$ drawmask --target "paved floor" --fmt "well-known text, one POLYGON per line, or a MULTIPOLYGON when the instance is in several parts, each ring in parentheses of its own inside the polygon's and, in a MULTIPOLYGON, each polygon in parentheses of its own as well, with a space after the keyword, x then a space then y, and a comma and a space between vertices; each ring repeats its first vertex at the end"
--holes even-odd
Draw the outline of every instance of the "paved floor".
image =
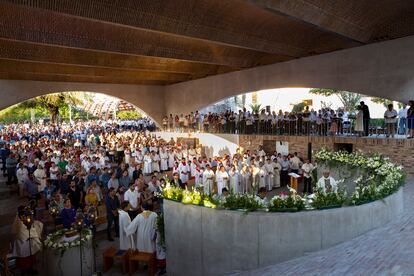
POLYGON ((394 221, 387 225, 374 230, 354 239, 331 248, 288 261, 279 264, 248 272, 239 273, 234 275, 267 275, 271 276, 280 275, 362 275, 414 275, 414 181, 412 178, 404 188, 404 215, 395 219, 394 221))

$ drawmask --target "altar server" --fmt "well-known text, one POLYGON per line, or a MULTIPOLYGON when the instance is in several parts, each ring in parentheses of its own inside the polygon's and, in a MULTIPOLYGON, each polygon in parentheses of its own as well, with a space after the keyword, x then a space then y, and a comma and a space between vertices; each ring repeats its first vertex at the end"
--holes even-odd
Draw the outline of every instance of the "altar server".
POLYGON ((274 182, 273 187, 277 187, 276 188, 280 187, 280 182, 281 184, 280 177, 281 166, 277 159, 276 157, 274 160, 273 158, 273 165, 274 169, 273 178, 274 182))
POLYGON ((143 173, 144 175, 148 175, 152 173, 152 160, 151 156, 149 152, 146 152, 143 159, 144 163, 143 173))
POLYGON ((241 189, 240 193, 247 193, 251 192, 251 184, 252 186, 251 179, 251 174, 247 165, 245 165, 241 168, 243 169, 240 171, 241 189))
POLYGON ((203 185, 203 176, 204 170, 199 166, 197 166, 195 172, 195 187, 197 188, 203 185))
POLYGON ((142 211, 129 225, 126 229, 126 234, 129 236, 136 234, 136 245, 135 249, 141 252, 150 253, 154 253, 156 249, 155 241, 156 233, 156 229, 157 213, 148 210, 148 204, 144 202, 141 206, 142 211))
POLYGON ((266 162, 264 166, 264 168, 266 172, 266 186, 268 191, 270 191, 273 189, 274 181, 274 162, 272 162, 270 158, 267 158, 266 162))
POLYGON ((259 168, 259 188, 266 187, 267 181, 267 174, 266 169, 263 163, 261 162, 260 161, 259 168))
POLYGON ((160 157, 156 151, 152 151, 151 155, 152 163, 152 172, 160 172, 160 157))
POLYGON ((230 188, 233 193, 242 193, 241 180, 240 174, 235 165, 232 165, 232 166, 229 172, 230 182, 230 188))
POLYGON ((223 187, 228 189, 228 184, 229 176, 227 172, 225 171, 225 167, 222 165, 218 171, 216 173, 217 191, 219 196, 221 195, 223 187))
POLYGON ((206 169, 203 173, 203 182, 204 190, 205 194, 209 195, 211 194, 213 190, 214 178, 214 173, 209 164, 206 164, 206 169))
POLYGON ((131 219, 128 213, 129 208, 130 210, 130 205, 128 201, 123 201, 121 204, 121 209, 117 212, 119 212, 119 231, 120 239, 119 237, 120 245, 120 250, 125 250, 134 249, 134 242, 133 237, 132 235, 128 236, 126 230, 130 223, 131 223, 131 219))
POLYGON ((190 170, 188 164, 186 162, 185 158, 182 158, 182 160, 179 165, 178 168, 178 170, 182 184, 186 186, 189 179, 190 170))
POLYGON ((169 169, 172 169, 174 167, 175 161, 175 155, 173 151, 174 150, 167 150, 168 156, 168 165, 169 169))
POLYGON ((161 159, 161 171, 167 171, 168 169, 168 154, 164 149, 160 149, 160 153, 159 155, 161 159))

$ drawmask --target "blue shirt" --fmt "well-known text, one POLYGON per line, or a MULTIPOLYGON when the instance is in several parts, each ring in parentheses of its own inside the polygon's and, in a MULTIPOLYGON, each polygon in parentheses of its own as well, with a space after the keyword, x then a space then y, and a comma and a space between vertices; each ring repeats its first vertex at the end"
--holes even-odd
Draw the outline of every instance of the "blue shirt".
POLYGON ((33 196, 37 194, 38 192, 38 188, 35 182, 29 179, 28 178, 25 182, 25 188, 30 196, 33 196))
POLYGON ((43 192, 45 196, 45 198, 50 200, 55 190, 55 187, 51 185, 52 186, 46 186, 43 191, 43 192))
POLYGON ((114 198, 111 198, 109 194, 106 197, 106 205, 107 215, 109 216, 113 216, 113 215, 112 211, 116 210, 120 208, 120 203, 118 198, 115 194, 114 198))
POLYGON ((102 182, 102 186, 107 187, 107 185, 111 177, 112 176, 108 173, 103 173, 100 177, 100 182, 102 182))
POLYGON ((74 222, 75 222, 76 212, 73 208, 67 209, 69 208, 65 208, 61 211, 60 216, 62 219, 63 224, 64 228, 69 229, 74 222))

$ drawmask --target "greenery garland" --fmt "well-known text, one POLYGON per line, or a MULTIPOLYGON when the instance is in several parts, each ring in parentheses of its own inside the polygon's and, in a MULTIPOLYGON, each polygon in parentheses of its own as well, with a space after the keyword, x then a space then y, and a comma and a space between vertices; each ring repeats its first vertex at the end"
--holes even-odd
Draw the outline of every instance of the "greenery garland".
POLYGON ((47 236, 43 243, 46 248, 56 249, 60 250, 61 257, 67 249, 74 247, 80 246, 80 245, 84 246, 87 245, 88 241, 92 239, 92 231, 88 228, 83 228, 81 231, 81 239, 80 236, 74 240, 69 242, 64 242, 60 240, 64 237, 65 233, 69 231, 70 230, 65 229, 59 230, 55 232, 48 235, 47 236))

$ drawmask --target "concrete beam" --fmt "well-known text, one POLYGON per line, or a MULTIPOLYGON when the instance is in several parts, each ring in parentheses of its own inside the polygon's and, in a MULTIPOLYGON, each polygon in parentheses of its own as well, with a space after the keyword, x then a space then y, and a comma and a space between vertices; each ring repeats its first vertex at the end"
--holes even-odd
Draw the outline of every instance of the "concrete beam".
POLYGON ((106 84, 96 83, 82 83, 60 82, 28 81, 16 80, 0 80, 0 97, 2 100, 0 103, 0 110, 14 104, 19 103, 28 99, 42 95, 59 92, 81 91, 101 93, 116 97, 132 104, 145 113, 159 124, 161 124, 163 111, 165 109, 164 102, 159 100, 163 95, 164 88, 161 86, 139 85, 106 84))
POLYGON ((414 79, 414 36, 403 38, 354 48, 300 59, 233 72, 167 86, 165 91, 166 113, 183 113, 193 111, 230 97, 248 92, 269 89, 291 87, 332 88, 356 92, 371 96, 381 97, 403 102, 413 99, 414 79))

